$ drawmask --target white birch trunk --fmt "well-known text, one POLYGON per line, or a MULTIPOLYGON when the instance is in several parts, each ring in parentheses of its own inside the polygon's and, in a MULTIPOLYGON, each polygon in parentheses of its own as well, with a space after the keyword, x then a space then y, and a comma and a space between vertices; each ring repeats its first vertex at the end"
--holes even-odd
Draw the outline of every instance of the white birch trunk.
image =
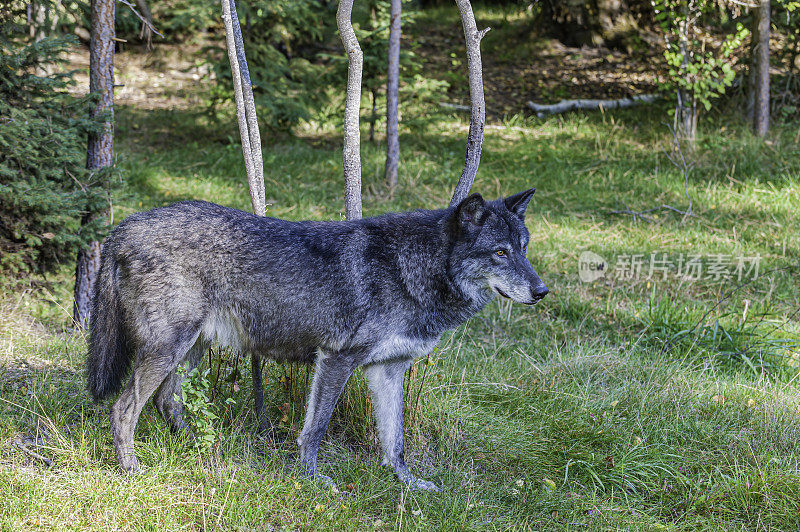
POLYGON ((468 73, 471 109, 470 124, 467 141, 465 165, 449 206, 454 206, 461 202, 468 195, 475 178, 480 162, 485 122, 485 102, 482 75, 482 66, 480 50, 480 41, 489 28, 478 32, 473 11, 469 0, 456 0, 460 13, 465 36, 468 65, 468 73))
POLYGON ((390 193, 397 185, 399 158, 398 104, 399 100, 399 64, 401 29, 401 16, 402 0, 391 0, 390 9, 390 26, 388 56, 387 83, 387 153, 385 169, 385 177, 390 193))
POLYGON ((345 213, 348 220, 360 219, 362 215, 361 186, 360 135, 359 123, 363 61, 363 55, 352 25, 351 19, 353 0, 340 0, 337 12, 337 23, 343 45, 348 57, 348 75, 344 122, 343 166, 345 183, 345 213))
MULTIPOLYGON (((261 147, 261 141, 252 89, 239 20, 234 0, 221 0, 222 14, 226 32, 227 49, 231 68, 241 141, 253 211, 258 216, 266 216, 265 188, 263 174, 263 161, 261 147)), ((266 432, 269 426, 264 413, 263 385, 261 371, 261 356, 254 353, 251 356, 251 364, 255 409, 261 432, 266 432)))
POLYGON ((243 153, 253 209, 256 215, 262 216, 266 214, 265 188, 263 174, 263 162, 261 148, 261 142, 251 82, 246 60, 240 26, 234 0, 221 0, 223 21, 226 29, 227 50, 231 67, 234 88, 234 92, 243 153))
POLYGON ((754 85, 755 93, 753 113, 753 122, 754 132, 760 137, 765 137, 769 131, 770 106, 769 46, 770 36, 770 0, 761 0, 760 5, 756 10, 758 33, 758 40, 753 52, 755 56, 753 63, 755 64, 755 81, 754 85))

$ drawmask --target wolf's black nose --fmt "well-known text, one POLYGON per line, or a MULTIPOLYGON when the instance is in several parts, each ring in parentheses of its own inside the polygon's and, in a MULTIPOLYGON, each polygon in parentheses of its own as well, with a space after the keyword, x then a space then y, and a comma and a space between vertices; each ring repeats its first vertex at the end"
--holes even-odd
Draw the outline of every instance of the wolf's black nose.
POLYGON ((534 302, 537 302, 545 297, 549 292, 548 288, 542 283, 531 289, 531 294, 534 302))

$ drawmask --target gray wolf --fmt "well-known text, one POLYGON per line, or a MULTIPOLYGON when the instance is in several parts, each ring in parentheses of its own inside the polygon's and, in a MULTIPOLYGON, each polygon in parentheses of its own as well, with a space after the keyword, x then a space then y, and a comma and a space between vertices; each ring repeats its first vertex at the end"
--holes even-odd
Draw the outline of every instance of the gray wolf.
POLYGON ((481 310, 497 294, 520 303, 534 304, 549 292, 525 256, 529 235, 524 223, 525 212, 534 190, 489 202, 476 193, 450 209, 393 213, 355 221, 293 222, 255 215, 209 203, 191 200, 129 216, 109 235, 103 247, 90 324, 91 333, 87 369, 88 388, 97 400, 121 392, 111 410, 111 425, 116 456, 123 471, 137 471, 133 437, 140 411, 151 395, 159 412, 177 429, 182 423, 181 404, 173 398, 179 389, 178 365, 191 369, 201 361, 204 348, 212 343, 281 360, 316 363, 304 424, 298 439, 302 474, 328 483, 331 479, 317 474, 317 452, 333 410, 349 376, 362 366, 371 391, 384 464, 391 466, 401 482, 420 488, 438 491, 435 483, 416 478, 405 464, 402 411, 404 374, 414 358, 430 353, 444 332, 456 327, 481 310))

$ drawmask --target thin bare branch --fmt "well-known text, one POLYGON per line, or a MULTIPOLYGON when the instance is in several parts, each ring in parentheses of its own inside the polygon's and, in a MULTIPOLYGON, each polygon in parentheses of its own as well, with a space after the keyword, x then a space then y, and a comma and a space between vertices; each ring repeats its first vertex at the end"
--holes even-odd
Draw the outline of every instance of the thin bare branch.
POLYGON ((362 218, 361 181, 360 139, 359 119, 361 98, 361 89, 363 62, 363 54, 352 26, 351 17, 354 0, 340 0, 337 12, 337 23, 343 45, 348 57, 348 74, 344 124, 343 164, 345 183, 345 212, 348 220, 358 219, 362 218))
POLYGON ((683 211, 669 205, 665 204, 652 208, 639 211, 634 211, 623 202, 626 208, 623 210, 613 210, 608 212, 611 214, 619 214, 630 215, 636 220, 640 219, 649 222, 655 221, 647 215, 647 214, 662 210, 668 210, 679 214, 685 217, 693 216, 692 215, 691 211, 683 211))
MULTIPOLYGON (((140 40, 144 40, 147 51, 152 50, 152 43, 153 33, 149 26, 143 23, 141 27, 139 36, 140 40)), ((136 0, 136 3, 140 10, 143 17, 152 25, 153 17, 146 0, 136 0)))
POLYGON ((460 111, 470 112, 472 108, 470 106, 461 104, 456 104, 448 102, 439 102, 439 106, 446 109, 450 109, 460 111))
MULTIPOLYGON (((684 179, 684 193, 689 203, 687 211, 683 212, 684 216, 682 222, 685 222, 688 217, 693 216, 693 202, 689 192, 689 172, 694 168, 694 163, 688 162, 683 152, 681 145, 681 141, 678 136, 677 132, 674 128, 670 128, 672 135, 672 141, 673 155, 664 152, 670 162, 680 170, 684 179)), ((676 212, 682 212, 676 210, 676 212)))
POLYGON ((126 0, 116 0, 119 2, 127 6, 142 23, 153 33, 154 33, 163 39, 166 37, 162 34, 154 27, 152 23, 139 13, 135 7, 131 3, 126 0))
POLYGON ((18 439, 14 441, 15 446, 22 451, 32 458, 43 463, 48 467, 52 466, 53 461, 49 458, 45 457, 40 454, 35 452, 30 449, 21 441, 18 439))
POLYGON ((457 205, 468 195, 477 173, 480 162, 485 122, 485 105, 480 48, 480 41, 489 29, 478 30, 472 8, 469 0, 456 0, 460 13, 465 36, 468 65, 468 73, 471 109, 470 124, 467 141, 465 165, 450 202, 451 206, 457 205))
POLYGON ((663 153, 672 164, 681 171, 684 179, 684 193, 688 201, 688 207, 685 211, 667 204, 662 204, 656 207, 651 208, 639 211, 633 211, 624 201, 625 210, 611 210, 609 214, 621 214, 633 216, 634 221, 641 220, 649 222, 655 222, 652 218, 646 215, 657 211, 664 210, 674 212, 683 216, 682 224, 689 218, 694 216, 693 209, 693 202, 689 192, 689 173, 693 167, 693 163, 687 162, 681 147, 681 142, 675 129, 670 127, 670 131, 672 135, 672 155, 663 149, 663 153))

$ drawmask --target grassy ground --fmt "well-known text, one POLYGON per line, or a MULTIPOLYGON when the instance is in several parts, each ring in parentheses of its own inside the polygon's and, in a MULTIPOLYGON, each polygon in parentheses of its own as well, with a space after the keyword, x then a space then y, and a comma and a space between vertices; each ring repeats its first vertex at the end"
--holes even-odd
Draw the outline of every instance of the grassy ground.
MULTIPOLYGON (((281 440, 271 444, 256 435, 246 362, 232 384, 223 379, 234 371, 229 354, 211 364, 216 391, 218 447, 209 455, 198 456, 191 439, 169 433, 153 408, 147 406, 137 431, 137 452, 147 472, 127 478, 117 473, 109 431, 108 404, 92 404, 81 375, 86 347, 84 335, 64 331, 69 317, 69 267, 44 290, 7 294, 0 305, 0 530, 375 529, 695 530, 700 529, 800 529, 800 399, 797 380, 800 236, 800 145, 796 128, 778 126, 767 144, 756 141, 732 119, 708 118, 687 176, 669 161, 670 139, 663 107, 643 110, 496 123, 487 129, 481 171, 473 189, 493 198, 534 186, 538 189, 528 213, 529 257, 552 293, 533 309, 498 301, 444 339, 432 358, 417 361, 407 383, 407 448, 412 470, 442 486, 440 495, 405 490, 380 463, 366 386, 360 373, 350 381, 323 445, 322 471, 338 480, 340 495, 299 479, 292 442, 302 418, 307 368, 269 364, 266 373, 268 410, 279 425, 281 440), (614 267, 636 253, 648 262, 652 253, 700 256, 707 270, 717 257, 760 256, 758 278, 684 280, 673 273, 616 278, 614 267), (586 284, 578 278, 578 257, 586 249, 603 256, 612 268, 605 278, 586 284), (640 218, 611 211, 642 211, 663 205, 694 212, 689 218, 663 207, 640 218)), ((127 181, 119 186, 115 222, 129 213, 186 198, 198 198, 247 209, 249 202, 235 127, 213 124, 195 111, 140 110, 125 106, 118 111, 119 162, 127 181)), ((462 116, 432 115, 431 121, 402 137, 400 187, 390 200, 381 188, 382 147, 364 145, 365 214, 445 205, 461 169, 467 125, 462 116)), ((337 134, 308 127, 299 138, 267 137, 264 155, 270 215, 294 219, 339 219, 342 215, 341 157, 337 134)))

